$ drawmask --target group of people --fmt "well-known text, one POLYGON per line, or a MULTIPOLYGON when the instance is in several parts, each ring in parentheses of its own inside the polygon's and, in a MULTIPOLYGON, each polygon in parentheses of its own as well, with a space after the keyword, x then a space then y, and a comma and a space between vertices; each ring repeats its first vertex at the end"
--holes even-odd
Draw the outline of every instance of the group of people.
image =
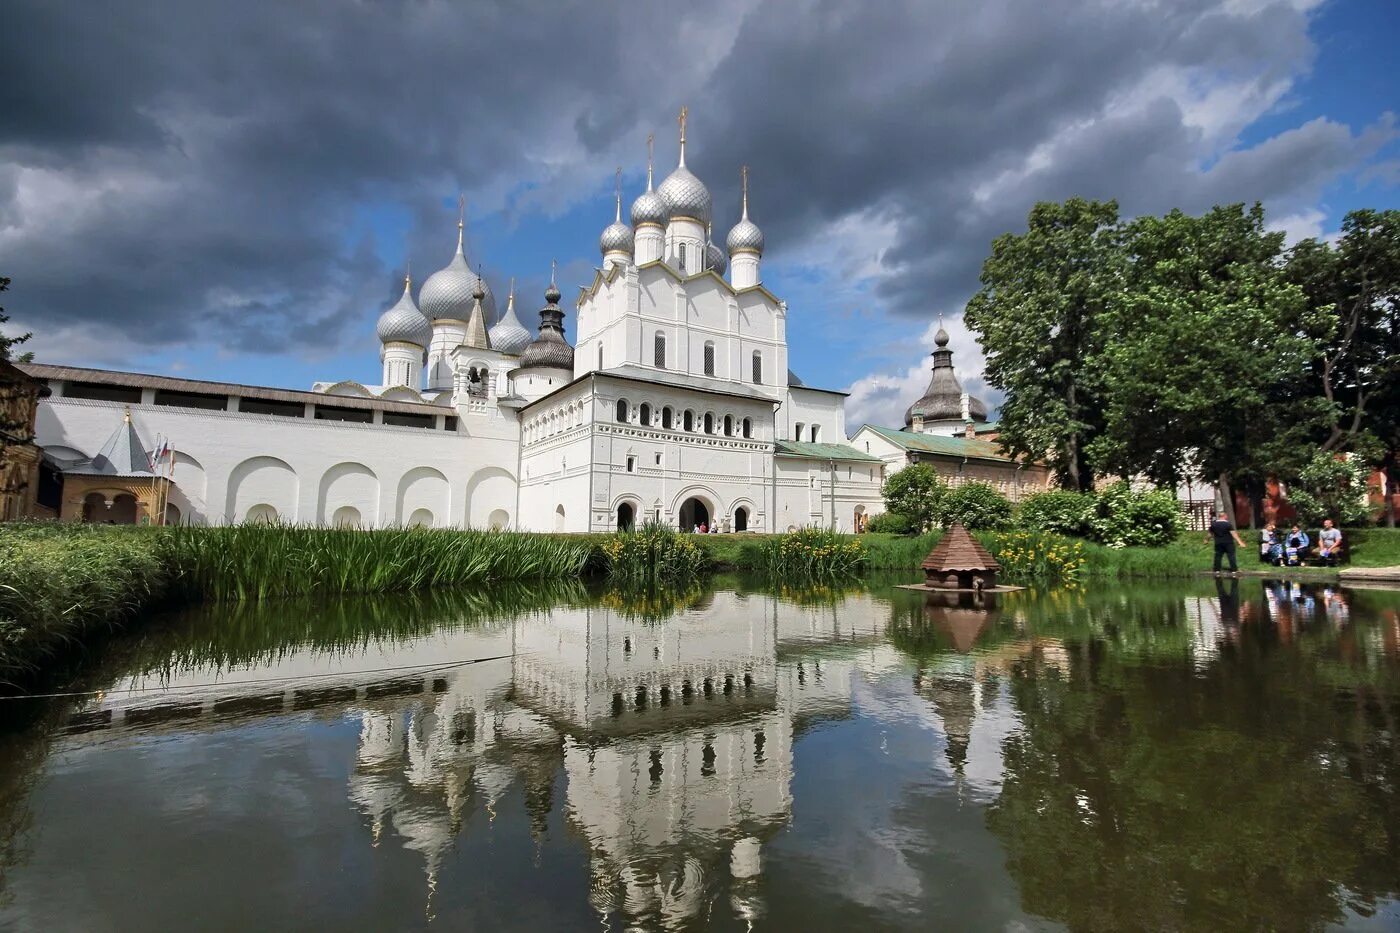
POLYGON ((1285 533, 1280 531, 1273 522, 1268 523, 1261 533, 1260 550, 1260 561, 1276 566, 1302 566, 1315 555, 1322 565, 1335 566, 1340 555, 1342 544, 1342 535, 1331 519, 1326 519, 1318 536, 1317 547, 1313 547, 1309 535, 1296 523, 1285 533))
MULTIPOLYGON (((1270 565, 1295 567, 1304 566, 1308 560, 1315 558, 1321 565, 1336 566, 1343 547, 1341 530, 1328 518, 1324 523, 1315 548, 1309 536, 1296 522, 1286 533, 1281 533, 1274 522, 1269 522, 1261 533, 1259 560, 1270 565)), ((1226 512, 1221 511, 1209 526, 1207 541, 1213 539, 1215 544, 1213 569, 1216 574, 1222 573, 1222 562, 1227 560, 1231 574, 1238 572, 1236 546, 1244 547, 1245 543, 1229 520, 1226 512)))

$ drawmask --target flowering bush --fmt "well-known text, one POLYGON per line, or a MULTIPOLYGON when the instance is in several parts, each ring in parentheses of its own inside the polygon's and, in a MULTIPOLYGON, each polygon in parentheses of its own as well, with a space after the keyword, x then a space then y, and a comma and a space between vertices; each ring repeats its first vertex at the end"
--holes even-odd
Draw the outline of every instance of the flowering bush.
POLYGON ((1061 583, 1075 581, 1084 569, 1086 562, 1082 543, 1052 532, 1017 531, 983 537, 983 542, 1002 567, 1002 575, 1011 582, 1050 582, 1061 583))
POLYGON ((809 527, 764 540, 759 547, 759 569, 771 579, 782 582, 819 580, 857 573, 864 568, 867 558, 866 550, 860 540, 844 538, 833 531, 813 527, 809 527))
POLYGON ((615 582, 630 585, 683 584, 695 580, 710 567, 709 554, 687 534, 681 534, 666 526, 649 521, 638 530, 618 532, 610 536, 599 546, 609 578, 615 582))

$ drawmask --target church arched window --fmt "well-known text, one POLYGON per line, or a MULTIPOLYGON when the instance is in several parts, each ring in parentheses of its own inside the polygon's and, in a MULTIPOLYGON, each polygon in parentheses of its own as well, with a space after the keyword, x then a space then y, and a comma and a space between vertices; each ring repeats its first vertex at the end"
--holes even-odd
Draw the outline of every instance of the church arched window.
POLYGON ((708 412, 704 415, 703 424, 703 430, 705 434, 714 434, 714 418, 713 414, 708 412))
POLYGON ((752 420, 749 418, 744 418, 742 422, 742 436, 745 438, 752 438, 752 420))
POLYGON ((802 442, 805 424, 798 422, 795 429, 794 436, 795 441, 802 442))
POLYGON ((703 358, 704 374, 708 376, 715 376, 715 346, 712 341, 708 341, 704 344, 703 353, 703 358))
POLYGON ((673 410, 668 406, 662 408, 661 417, 661 423, 663 428, 670 429, 673 427, 673 410))
POLYGON ((654 367, 661 369, 666 368, 666 338, 663 332, 659 331, 655 333, 654 342, 654 367))
POLYGON ((597 348, 597 369, 603 369, 603 365, 604 351, 603 344, 600 342, 597 348))
POLYGON ((683 274, 685 273, 687 264, 686 244, 684 243, 679 244, 678 257, 679 271, 683 274))
POLYGON ((762 384, 762 356, 760 351, 754 351, 752 357, 752 380, 754 384, 762 384))
POLYGON ((693 432, 695 427, 694 422, 694 413, 690 410, 686 410, 683 415, 683 430, 687 432, 693 432))
POLYGON ((818 443, 820 436, 820 425, 816 424, 810 425, 810 439, 812 443, 818 443))
POLYGON ((616 421, 624 424, 628 422, 628 402, 624 399, 619 399, 616 404, 616 421))
POLYGON ((723 434, 728 437, 733 437, 733 429, 734 423, 732 415, 725 415, 723 421, 723 434))
POLYGON ((650 426, 651 422, 651 416, 652 412, 651 407, 648 403, 642 403, 639 408, 639 422, 641 426, 650 426))

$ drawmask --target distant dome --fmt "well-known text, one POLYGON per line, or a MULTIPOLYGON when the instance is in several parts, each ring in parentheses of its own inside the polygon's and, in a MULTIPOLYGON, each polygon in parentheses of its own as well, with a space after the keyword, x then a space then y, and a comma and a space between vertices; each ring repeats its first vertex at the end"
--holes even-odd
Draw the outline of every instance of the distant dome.
POLYGON ((513 287, 508 298, 507 309, 500 322, 490 329, 489 336, 491 348, 510 355, 518 355, 532 342, 532 336, 519 320, 514 307, 514 292, 513 287))
POLYGON ((449 319, 468 321, 474 302, 474 293, 478 285, 482 286, 486 297, 483 303, 483 311, 490 316, 494 311, 494 303, 489 287, 469 267, 463 251, 462 225, 459 221, 457 250, 447 266, 429 276, 420 289, 418 305, 423 314, 431 320, 449 319))
POLYGON ((547 304, 540 312, 539 334, 520 354, 519 368, 544 367, 572 370, 574 365, 574 350, 565 339, 563 329, 564 313, 557 303, 561 296, 552 276, 545 294, 547 304))
POLYGON ((406 277, 404 291, 399 301, 380 315, 377 326, 377 334, 381 343, 404 342, 426 349, 431 341, 432 331, 431 323, 419 310, 412 300, 410 280, 406 277))
MULTIPOLYGON (((911 428, 916 415, 924 422, 959 421, 964 420, 963 397, 964 393, 952 367, 952 351, 947 348, 951 338, 941 326, 935 335, 936 348, 932 354, 934 361, 930 383, 924 395, 905 411, 905 428, 911 428)), ((974 421, 987 421, 987 407, 982 400, 969 395, 967 399, 967 416, 974 421)))

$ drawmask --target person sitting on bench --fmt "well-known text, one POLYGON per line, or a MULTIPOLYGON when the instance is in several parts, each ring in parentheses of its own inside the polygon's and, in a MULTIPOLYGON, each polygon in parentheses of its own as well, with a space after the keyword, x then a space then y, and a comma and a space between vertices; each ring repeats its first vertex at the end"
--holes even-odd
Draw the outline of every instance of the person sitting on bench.
POLYGON ((1328 566, 1336 566, 1342 549, 1342 535, 1330 518, 1323 521, 1323 527, 1318 539, 1319 544, 1318 555, 1322 563, 1328 566))
POLYGON ((1302 566, 1308 553, 1310 542, 1309 536, 1295 522, 1286 538, 1284 544, 1284 564, 1293 567, 1302 566))
POLYGON ((1282 548, 1278 531, 1275 522, 1269 521, 1261 532, 1259 558, 1262 563, 1277 565, 1281 562, 1282 548))

